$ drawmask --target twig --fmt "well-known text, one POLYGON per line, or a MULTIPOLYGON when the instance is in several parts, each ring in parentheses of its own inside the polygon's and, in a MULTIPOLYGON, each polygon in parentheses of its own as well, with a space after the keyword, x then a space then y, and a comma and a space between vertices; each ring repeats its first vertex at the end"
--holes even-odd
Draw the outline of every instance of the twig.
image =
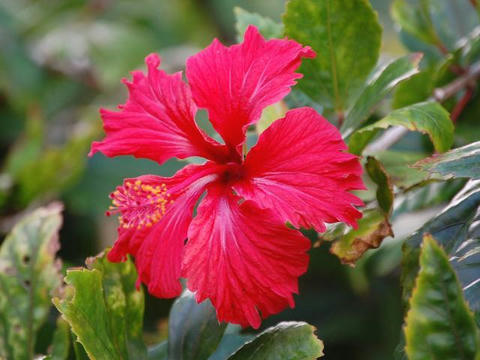
POLYGON ((438 49, 442 55, 448 55, 449 53, 449 51, 443 43, 439 40, 438 41, 436 45, 438 49))
POLYGON ((441 102, 445 101, 454 95, 461 90, 465 88, 469 85, 474 83, 476 79, 480 76, 480 61, 471 66, 467 73, 459 77, 449 84, 443 87, 435 89, 433 93, 433 97, 436 101, 441 102))
POLYGON ((364 151, 364 154, 371 154, 388 149, 400 140, 404 136, 410 131, 407 128, 399 126, 395 126, 388 129, 376 140, 367 146, 364 151))
POLYGON ((467 87, 466 91, 462 97, 455 106, 450 115, 452 122, 455 123, 462 112, 472 97, 473 95, 473 87, 467 87))
POLYGON ((470 0, 470 4, 471 3, 473 7, 477 8, 478 6, 477 0, 470 0))
MULTIPOLYGON (((459 77, 449 84, 443 87, 435 89, 433 93, 433 97, 429 100, 435 100, 439 102, 443 102, 465 88, 471 89, 472 94, 468 96, 473 95, 473 89, 475 85, 475 81, 480 75, 480 61, 471 66, 469 70, 463 75, 459 77)), ((376 140, 366 147, 364 153, 369 154, 376 152, 385 150, 389 148, 399 141, 401 138, 407 134, 409 130, 403 127, 397 126, 388 129, 376 140)), ((462 98, 459 102, 459 105, 463 101, 466 103, 458 106, 462 106, 462 110, 471 98, 467 97, 466 99, 462 98)), ((456 114, 455 109, 452 112, 452 120, 454 120, 453 116, 459 117, 460 113, 456 114)))
POLYGON ((344 121, 345 117, 345 115, 343 111, 339 111, 337 114, 338 127, 340 128, 342 125, 344 121))

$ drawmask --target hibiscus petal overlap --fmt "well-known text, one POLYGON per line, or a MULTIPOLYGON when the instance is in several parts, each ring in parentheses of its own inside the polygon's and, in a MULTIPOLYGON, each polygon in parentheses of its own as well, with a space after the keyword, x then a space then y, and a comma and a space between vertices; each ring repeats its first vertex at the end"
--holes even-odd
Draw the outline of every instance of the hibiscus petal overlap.
POLYGON ((189 289, 196 292, 196 297, 199 302, 208 298, 216 308, 219 321, 237 322, 244 326, 260 327, 261 315, 265 317, 280 311, 289 305, 293 307, 294 303, 292 294, 298 292, 297 278, 306 271, 308 263, 307 251, 310 247, 310 242, 299 231, 287 228, 279 217, 271 210, 261 209, 252 201, 239 202, 240 198, 227 189, 214 185, 208 189, 208 194, 199 207, 198 212, 189 229, 183 269, 183 273, 189 289))
POLYGON ((135 255, 139 280, 147 285, 150 292, 156 296, 168 298, 179 295, 182 289, 179 281, 183 254, 184 243, 187 237, 187 229, 192 219, 194 206, 207 185, 218 178, 216 164, 208 163, 204 165, 188 165, 171 178, 149 175, 125 180, 123 185, 118 187, 112 195, 115 205, 109 212, 120 212, 119 236, 108 256, 110 261, 116 262, 125 260, 127 254, 135 255))
POLYGON ((345 152, 346 146, 336 128, 311 108, 300 108, 287 112, 285 117, 276 121, 262 133, 257 143, 246 156, 244 167, 246 175, 243 180, 234 185, 235 190, 243 197, 257 202, 261 207, 275 209, 285 222, 291 222, 295 227, 313 228, 321 232, 325 231, 325 224, 340 221, 355 226, 357 220, 362 215, 353 205, 362 205, 360 199, 348 192, 352 190, 365 189, 361 177, 362 169, 357 157, 345 152))
POLYGON ((242 44, 225 47, 216 39, 209 47, 187 60, 187 67, 186 74, 197 106, 208 109, 210 120, 213 126, 223 138, 226 144, 233 148, 243 143, 245 139, 246 126, 254 123, 260 118, 262 110, 267 106, 279 101, 288 94, 296 79, 301 78, 302 74, 295 72, 300 65, 302 57, 314 57, 316 53, 309 47, 304 47, 295 41, 284 39, 274 39, 266 41, 254 26, 249 26, 245 33, 245 38, 242 44))
POLYGON ((160 64, 160 58, 154 53, 145 58, 148 69, 147 75, 140 71, 134 71, 132 81, 124 80, 129 92, 129 98, 125 104, 119 106, 120 111, 100 110, 106 135, 102 142, 93 142, 90 157, 99 151, 110 157, 122 155, 132 155, 136 157, 150 159, 161 164, 170 158, 175 157, 182 159, 192 156, 199 156, 216 160, 220 160, 225 157, 226 148, 207 136, 199 129, 194 120, 197 108, 192 99, 190 88, 182 79, 181 72, 170 75, 161 70, 157 69, 160 64))
POLYGON ((286 221, 297 227, 311 227, 323 232, 326 223, 341 221, 354 226, 361 214, 355 207, 362 202, 349 191, 363 188, 360 163, 357 157, 346 152, 346 146, 336 128, 310 108, 293 109, 262 133, 256 146, 244 157, 241 150, 247 126, 256 122, 265 107, 282 99, 302 74, 296 73, 302 57, 311 57, 315 55, 311 49, 288 39, 265 40, 254 26, 247 29, 243 44, 226 47, 216 40, 206 49, 187 60, 187 77, 190 84, 183 82, 180 73, 169 75, 158 69, 161 60, 154 54, 146 58, 148 73, 134 71, 132 82, 125 81, 129 91, 129 98, 119 111, 101 110, 106 136, 103 141, 92 143, 91 155, 98 151, 108 156, 127 155, 146 158, 162 163, 172 157, 183 158, 197 155, 208 160, 202 165, 188 165, 170 178, 148 175, 126 180, 111 194, 113 204, 108 214, 119 214, 118 238, 108 256, 110 261, 124 261, 129 253, 134 256, 140 283, 144 283, 152 295, 169 298, 179 295, 182 290, 180 278, 185 277, 188 288, 196 293, 197 302, 209 299, 216 308, 218 320, 259 328, 262 319, 294 305, 294 294, 298 293, 298 278, 307 270, 310 242, 298 230, 286 226, 286 221), (197 106, 207 109, 211 123, 226 143, 221 145, 204 134, 194 122, 197 106), (197 214, 194 218, 194 208, 198 204, 197 214))

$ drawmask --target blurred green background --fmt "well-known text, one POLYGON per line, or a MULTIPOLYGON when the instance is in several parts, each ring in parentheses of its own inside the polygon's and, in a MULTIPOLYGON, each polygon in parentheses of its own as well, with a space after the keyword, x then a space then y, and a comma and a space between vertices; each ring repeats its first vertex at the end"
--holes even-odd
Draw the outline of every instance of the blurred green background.
MULTIPOLYGON (((81 265, 86 257, 94 255, 114 242, 116 235, 116 221, 103 215, 110 202, 108 195, 122 179, 147 173, 171 175, 185 164, 172 160, 161 167, 150 161, 127 157, 108 159, 99 154, 88 160, 87 155, 91 141, 103 137, 98 112, 99 107, 113 107, 125 101, 126 91, 119 80, 132 70, 142 67, 144 57, 151 52, 158 52, 162 56, 164 69, 171 71, 181 70, 186 58, 208 45, 215 36, 227 43, 233 43, 236 37, 233 7, 238 6, 279 21, 285 5, 283 0, 252 1, 214 0, 0 0, 0 153, 1 159, 0 182, 0 230, 3 237, 23 212, 55 199, 61 199, 65 204, 65 218, 61 236, 61 256, 67 266, 81 265)), ((326 359, 390 359, 399 338, 403 314, 400 299, 399 273, 400 249, 398 242, 391 242, 374 252, 370 252, 354 269, 341 265, 336 257, 329 254, 326 246, 312 249, 310 271, 300 279, 300 292, 295 309, 286 311, 265 321, 265 328, 282 320, 304 320, 316 326, 318 335, 326 344, 326 359)), ((154 342, 166 334, 166 320, 171 301, 148 297, 145 324, 147 341, 154 342)), ((389 13, 390 1, 376 0, 371 3, 378 11, 384 30, 383 53, 387 57, 404 53, 396 38, 389 13)))

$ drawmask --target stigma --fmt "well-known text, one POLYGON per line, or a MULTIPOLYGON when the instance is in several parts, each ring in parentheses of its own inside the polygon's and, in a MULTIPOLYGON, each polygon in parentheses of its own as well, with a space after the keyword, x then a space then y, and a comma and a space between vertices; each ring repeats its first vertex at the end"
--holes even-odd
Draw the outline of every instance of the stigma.
POLYGON ((138 180, 126 180, 123 186, 119 186, 110 196, 112 200, 112 205, 106 213, 107 216, 119 214, 119 223, 122 228, 129 229, 140 229, 144 227, 150 227, 161 219, 165 213, 169 204, 173 203, 168 192, 166 184, 148 184, 138 180))

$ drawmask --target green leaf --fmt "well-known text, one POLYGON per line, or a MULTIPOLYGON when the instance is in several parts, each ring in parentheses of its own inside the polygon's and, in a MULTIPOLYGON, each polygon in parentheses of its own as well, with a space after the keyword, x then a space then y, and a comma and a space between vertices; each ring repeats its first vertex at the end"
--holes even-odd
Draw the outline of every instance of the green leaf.
POLYGON ((429 68, 425 69, 399 84, 396 88, 393 96, 392 105, 392 109, 397 109, 427 100, 432 95, 434 87, 434 66, 429 68))
POLYGON ((418 73, 418 66, 423 54, 417 53, 402 57, 393 61, 377 70, 367 82, 359 96, 355 101, 352 107, 348 113, 344 122, 341 127, 341 131, 344 136, 348 136, 364 122, 365 122, 370 114, 378 103, 396 86, 403 81, 418 73))
POLYGON ((156 345, 150 347, 149 346, 147 359, 150 360, 167 360, 168 358, 168 344, 167 340, 164 341, 156 345))
POLYGON ((378 248, 385 237, 393 236, 391 226, 383 211, 377 208, 363 211, 363 216, 358 222, 358 229, 351 229, 338 240, 333 243, 329 251, 337 256, 338 256, 342 263, 352 265, 368 250, 374 248, 378 248))
POLYGON ((389 177, 385 169, 382 164, 378 160, 373 157, 369 156, 366 163, 365 168, 369 176, 375 183, 377 187, 376 195, 377 201, 380 207, 387 216, 391 213, 394 199, 393 186, 389 177))
POLYGON ((400 151, 388 150, 375 153, 375 156, 381 161, 387 172, 389 174, 394 185, 400 188, 407 189, 428 179, 428 173, 412 167, 416 162, 424 158, 427 154, 408 151, 400 151))
POLYGON ((291 0, 287 4, 284 17, 285 31, 287 36, 305 45, 309 45, 318 53, 315 59, 303 61, 300 72, 305 75, 299 82, 299 86, 306 94, 326 107, 335 109, 339 113, 347 109, 353 98, 376 63, 379 55, 381 39, 381 27, 376 14, 367 0, 291 0))
POLYGON ((371 139, 372 133, 380 129, 385 129, 391 126, 402 126, 413 131, 418 131, 429 136, 437 152, 445 152, 450 148, 453 142, 453 136, 454 128, 447 111, 439 104, 433 101, 429 101, 415 104, 407 107, 395 110, 381 120, 360 129, 351 135, 349 142, 349 151, 356 154, 361 154, 368 143, 371 139))
POLYGON ((227 359, 230 360, 255 360, 259 359, 266 360, 313 360, 323 356, 323 343, 314 334, 315 328, 307 323, 301 322, 283 322, 266 330, 247 343, 227 359))
POLYGON ((431 0, 395 0, 392 7, 392 16, 397 24, 405 31, 416 38, 426 43, 437 47, 442 54, 456 49, 459 39, 468 35, 478 24, 478 19, 469 1, 431 0))
POLYGON ((41 115, 40 111, 37 109, 31 111, 28 113, 25 125, 25 129, 21 137, 16 142, 9 152, 5 164, 5 171, 15 178, 19 175, 25 166, 27 166, 31 163, 36 161, 40 155, 44 144, 45 124, 45 120, 41 115))
POLYGON ((480 142, 477 142, 452 150, 443 154, 437 155, 421 160, 415 164, 415 167, 434 174, 440 174, 444 179, 455 178, 463 178, 480 179, 480 142))
POLYGON ((421 40, 429 44, 436 45, 440 44, 441 42, 435 31, 430 14, 429 5, 429 0, 424 0, 416 1, 413 3, 406 0, 394 0, 392 7, 392 16, 394 20, 403 30, 421 40))
POLYGON ((62 222, 61 212, 62 207, 58 202, 47 207, 40 208, 23 218, 12 230, 3 243, 0 249, 0 358, 22 360, 33 359, 36 333, 47 318, 51 307, 51 293, 61 285, 60 262, 54 258, 59 247, 58 232, 62 222))
POLYGON ((396 196, 395 208, 392 216, 395 217, 404 213, 409 213, 442 204, 448 203, 459 191, 465 184, 465 180, 450 180, 448 181, 431 181, 412 188, 400 195, 396 196))
POLYGON ((265 108, 264 109, 260 118, 256 125, 257 134, 261 134, 265 130, 275 121, 281 118, 283 118, 288 110, 288 108, 284 102, 280 101, 265 108))
POLYGON ((76 342, 76 337, 71 331, 72 339, 72 343, 75 356, 75 360, 89 360, 89 358, 83 346, 77 340, 76 342))
POLYGON ((36 197, 51 193, 57 193, 73 185, 83 172, 87 162, 86 154, 93 138, 97 135, 97 130, 92 127, 84 126, 88 130, 83 133, 74 136, 62 147, 48 147, 34 159, 25 164, 16 176, 19 187, 19 193, 18 195, 20 203, 27 204, 36 197), (37 174, 33 178, 31 174, 37 174))
POLYGON ((334 241, 329 251, 336 255, 345 264, 354 265, 363 255, 367 250, 379 247, 384 239, 389 236, 393 236, 393 232, 389 220, 393 208, 394 198, 393 186, 390 178, 380 161, 372 157, 368 157, 365 166, 366 171, 371 179, 376 185, 376 199, 379 207, 365 210, 362 217, 358 222, 358 228, 354 229, 348 228, 342 224, 332 227, 320 237, 324 241, 334 241))
POLYGON ((277 38, 282 38, 284 31, 283 24, 277 23, 271 19, 267 17, 262 16, 256 13, 252 13, 245 10, 239 7, 235 7, 234 12, 236 20, 236 24, 235 27, 237 31, 237 41, 240 42, 243 40, 243 36, 248 25, 253 25, 257 27, 260 32, 266 39, 277 38))
POLYGON ((198 304, 195 299, 195 295, 186 289, 183 294, 174 303, 170 312, 169 321, 168 356, 169 359, 187 360, 193 359, 197 360, 207 359, 215 350, 221 339, 226 327, 226 323, 219 324, 217 318, 215 309, 208 300, 198 304))
POLYGON ((455 273, 448 260, 447 255, 431 235, 425 235, 420 257, 420 269, 410 303, 410 309, 407 315, 405 331, 406 339, 406 350, 409 360, 449 359, 470 360, 479 355, 480 344, 476 326, 472 314, 464 300, 462 291, 455 273))
POLYGON ((53 340, 51 345, 49 349, 49 355, 47 358, 50 360, 64 360, 68 359, 70 348, 70 326, 63 318, 59 317, 56 323, 57 327, 54 333, 53 340))
POLYGON ((208 360, 222 360, 226 359, 235 352, 247 342, 254 338, 256 336, 252 334, 240 334, 241 326, 232 324, 228 324, 226 329, 221 341, 218 346, 214 353, 210 356, 208 360))
POLYGON ((406 240, 403 249, 402 284, 404 301, 408 301, 414 287, 414 282, 419 269, 419 258, 421 242, 425 233, 432 234, 447 253, 451 263, 456 272, 464 290, 465 298, 476 315, 477 323, 480 324, 480 288, 478 284, 480 280, 480 239, 478 235, 480 215, 477 210, 480 205, 480 181, 470 181, 452 200, 448 206, 439 214, 429 221, 406 240))
POLYGON ((142 340, 142 326, 144 307, 144 296, 142 291, 136 289, 135 285, 137 276, 134 264, 129 260, 123 263, 112 263, 107 260, 105 253, 95 258, 87 259, 88 270, 84 268, 67 270, 65 280, 68 285, 61 298, 54 298, 54 304, 71 327, 78 340, 83 346, 90 358, 98 360, 105 359, 146 359, 146 348, 142 340))
POLYGON ((429 0, 429 7, 433 25, 438 36, 442 42, 449 51, 455 51, 459 43, 459 39, 465 37, 479 25, 479 19, 473 10, 469 0, 462 1, 440 0, 429 0))
POLYGON ((411 105, 420 102, 428 100, 433 95, 435 87, 440 87, 449 83, 454 80, 455 73, 451 72, 451 67, 459 61, 457 54, 448 54, 445 58, 431 65, 427 66, 418 73, 406 80, 402 82, 396 87, 392 103, 392 108, 396 109, 411 105))
POLYGON ((476 27, 465 39, 465 42, 462 51, 462 56, 463 62, 467 64, 471 64, 476 61, 480 58, 480 27, 476 27))

